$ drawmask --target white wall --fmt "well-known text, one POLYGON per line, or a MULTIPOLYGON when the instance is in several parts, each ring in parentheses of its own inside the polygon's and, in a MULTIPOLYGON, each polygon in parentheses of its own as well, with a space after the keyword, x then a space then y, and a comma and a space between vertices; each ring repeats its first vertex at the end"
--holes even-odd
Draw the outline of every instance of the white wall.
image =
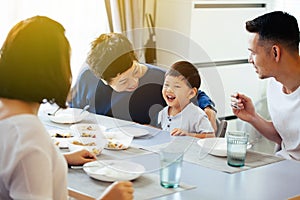
POLYGON ((0 1, 0 46, 5 39, 8 32, 12 27, 14 25, 21 20, 37 15, 44 15, 54 19, 61 23, 66 28, 66 35, 70 42, 72 50, 71 65, 73 76, 73 83, 75 80, 78 72, 85 59, 90 46, 90 42, 102 33, 104 32, 108 32, 108 27, 104 1, 94 0, 89 0, 85 1, 81 0, 25 0, 8 0, 4 1, 0 1))
POLYGON ((272 0, 274 1, 270 1, 269 6, 269 10, 280 10, 285 11, 296 17, 298 21, 298 25, 300 22, 300 1, 298 0, 272 0))

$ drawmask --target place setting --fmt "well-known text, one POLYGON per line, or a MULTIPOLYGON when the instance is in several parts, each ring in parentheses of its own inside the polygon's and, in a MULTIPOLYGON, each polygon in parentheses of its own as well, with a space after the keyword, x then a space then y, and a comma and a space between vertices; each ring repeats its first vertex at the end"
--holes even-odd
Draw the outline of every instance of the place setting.
MULTIPOLYGON (((145 167, 141 164, 125 160, 99 160, 91 162, 90 162, 78 167, 83 169, 87 175, 94 179, 106 182, 123 181, 125 180, 130 181, 134 180, 138 178, 145 173, 145 167)), ((73 169, 76 169, 76 166, 74 166, 73 169)))
POLYGON ((70 126, 70 130, 71 130, 75 133, 76 137, 74 141, 69 141, 69 146, 70 151, 81 149, 79 148, 91 149, 90 142, 87 142, 87 140, 94 141, 94 145, 98 140, 99 145, 96 145, 99 153, 96 155, 101 155, 101 159, 112 159, 125 157, 132 156, 138 154, 145 153, 144 151, 134 147, 131 144, 133 140, 133 135, 121 130, 117 128, 108 128, 104 125, 88 123, 77 123, 79 124, 74 124, 70 126))
POLYGON ((70 151, 75 151, 81 149, 86 149, 92 152, 97 155, 99 155, 105 150, 115 150, 113 151, 125 150, 129 148, 133 138, 134 137, 126 135, 121 132, 105 132, 105 127, 97 124, 75 124, 69 127, 74 132, 75 138, 68 140, 68 146, 70 151))
POLYGON ((64 124, 72 124, 80 122, 84 119, 89 115, 89 112, 86 110, 89 108, 89 104, 82 109, 78 108, 65 108, 67 109, 58 108, 53 112, 47 112, 47 115, 50 120, 51 121, 55 123, 64 124))
POLYGON ((69 107, 65 109, 59 107, 55 104, 46 103, 41 105, 39 110, 38 112, 38 116, 47 129, 57 129, 68 130, 70 127, 70 125, 77 124, 87 121, 90 115, 90 112, 88 111, 89 105, 86 105, 83 109, 79 108, 69 108, 69 107))
POLYGON ((157 166, 151 170, 147 169, 143 164, 143 162, 136 162, 136 160, 122 158, 118 159, 110 159, 102 158, 99 160, 87 163, 82 166, 72 166, 69 172, 69 176, 80 173, 82 183, 83 182, 87 182, 94 187, 101 189, 107 187, 106 183, 110 183, 116 181, 122 181, 126 180, 134 182, 135 192, 135 198, 140 199, 144 199, 146 194, 147 198, 155 198, 170 194, 177 192, 191 189, 196 188, 196 186, 187 184, 181 181, 181 177, 179 172, 181 171, 182 159, 179 159, 175 164, 179 166, 175 169, 180 171, 175 173, 173 169, 175 165, 169 165, 170 162, 173 162, 173 156, 169 157, 169 154, 164 154, 164 156, 158 156, 160 157, 154 156, 153 162, 157 162, 157 166), (82 175, 85 174, 91 179, 96 180, 91 182, 87 180, 88 179, 82 175), (157 170, 160 174, 152 173, 152 172, 157 170), (166 159, 166 162, 161 162, 166 159))
POLYGON ((282 159, 273 155, 261 153, 256 152, 251 150, 251 145, 248 140, 248 133, 241 131, 230 131, 226 133, 225 138, 209 138, 197 140, 186 153, 184 159, 189 162, 195 163, 205 167, 229 173, 234 173, 265 165, 271 163, 281 161, 282 159))
MULTIPOLYGON (((102 124, 92 123, 87 123, 77 122, 79 123, 67 124, 69 126, 54 126, 50 125, 48 131, 53 141, 53 143, 63 150, 76 151, 81 149, 85 149, 93 153, 98 156, 102 155, 101 156, 102 159, 115 159, 127 157, 131 157, 135 155, 145 154, 147 152, 137 147, 131 146, 131 144, 134 138, 142 136, 149 134, 149 131, 141 128, 133 127, 122 127, 108 128, 102 124)), ((55 115, 59 114, 58 110, 55 115)))

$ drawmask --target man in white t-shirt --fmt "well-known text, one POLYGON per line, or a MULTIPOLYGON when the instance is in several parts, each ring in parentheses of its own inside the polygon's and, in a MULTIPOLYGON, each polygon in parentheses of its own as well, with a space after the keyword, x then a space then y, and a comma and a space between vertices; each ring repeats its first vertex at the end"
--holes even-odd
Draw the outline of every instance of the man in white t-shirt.
POLYGON ((262 135, 278 144, 280 148, 276 155, 289 159, 300 160, 300 127, 299 123, 300 111, 300 68, 299 45, 299 30, 296 18, 287 13, 279 11, 275 11, 258 17, 253 20, 246 22, 246 29, 251 35, 249 49, 250 53, 249 62, 253 64, 260 79, 271 78, 267 90, 268 109, 270 113, 271 121, 264 120, 256 111, 250 98, 242 94, 238 93, 232 95, 232 110, 237 117, 253 125, 262 135))

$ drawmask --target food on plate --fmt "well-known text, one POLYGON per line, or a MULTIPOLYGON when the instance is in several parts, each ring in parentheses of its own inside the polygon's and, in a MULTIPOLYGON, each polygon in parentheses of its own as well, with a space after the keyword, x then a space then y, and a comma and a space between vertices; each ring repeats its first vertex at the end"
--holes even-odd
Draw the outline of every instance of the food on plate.
POLYGON ((112 149, 122 149, 126 147, 120 142, 116 140, 112 139, 108 139, 107 146, 107 148, 112 149))
POLYGON ((58 132, 54 133, 51 137, 60 138, 70 138, 74 136, 70 133, 56 133, 58 132))
POLYGON ((79 135, 82 137, 88 137, 95 138, 96 136, 96 134, 86 133, 88 132, 83 132, 79 135))
POLYGON ((130 145, 131 142, 133 138, 132 136, 129 136, 125 134, 120 131, 115 131, 111 132, 104 132, 104 134, 103 134, 106 140, 105 141, 105 146, 104 148, 112 150, 122 150, 127 149, 130 145))
POLYGON ((81 132, 85 131, 89 132, 90 131, 101 131, 105 130, 105 127, 97 124, 74 124, 76 125, 72 125, 70 128, 77 131, 81 132))
POLYGON ((94 142, 85 143, 85 144, 79 141, 75 141, 77 140, 73 141, 72 140, 72 144, 84 146, 96 146, 96 143, 94 142))
MULTIPOLYGON (((85 142, 76 140, 75 140, 71 142, 69 142, 69 147, 70 151, 72 151, 82 148, 84 148, 93 153, 96 155, 99 155, 102 151, 103 148, 98 144, 94 141, 85 142)), ((88 139, 87 137, 86 139, 88 139)))
POLYGON ((101 150, 96 148, 93 148, 92 151, 92 153, 96 154, 94 155, 99 155, 101 152, 101 150))
POLYGON ((70 125, 70 129, 76 132, 79 137, 90 138, 95 138, 101 136, 103 131, 105 130, 105 127, 97 124, 75 124, 71 126, 70 125))
POLYGON ((91 131, 96 130, 90 125, 86 127, 86 129, 91 131))

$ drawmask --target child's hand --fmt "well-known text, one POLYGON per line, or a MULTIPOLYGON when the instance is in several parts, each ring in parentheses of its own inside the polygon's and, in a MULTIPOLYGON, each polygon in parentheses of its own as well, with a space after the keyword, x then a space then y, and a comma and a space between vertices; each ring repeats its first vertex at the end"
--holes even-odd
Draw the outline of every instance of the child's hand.
POLYGON ((188 133, 180 129, 176 128, 174 129, 169 133, 173 136, 187 136, 188 134, 188 133))

